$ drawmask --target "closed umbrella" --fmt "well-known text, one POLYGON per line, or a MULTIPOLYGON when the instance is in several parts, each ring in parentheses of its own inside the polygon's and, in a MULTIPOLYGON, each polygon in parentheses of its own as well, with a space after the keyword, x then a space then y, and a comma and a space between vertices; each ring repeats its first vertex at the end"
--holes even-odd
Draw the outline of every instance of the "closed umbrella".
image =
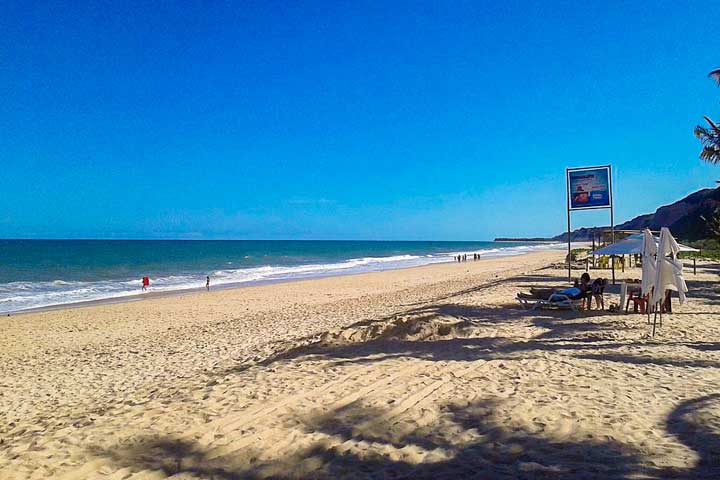
POLYGON ((662 301, 666 290, 673 290, 678 292, 680 299, 680 303, 683 304, 686 298, 685 294, 688 290, 684 279, 682 275, 682 263, 677 259, 677 255, 680 250, 678 244, 672 236, 668 228, 662 227, 661 231, 657 257, 657 263, 655 279, 655 289, 652 300, 655 303, 662 301))
MULTIPOLYGON (((651 301, 656 307, 655 319, 660 311, 659 305, 665 298, 665 292, 668 290, 673 290, 678 292, 681 305, 686 300, 685 294, 688 290, 684 279, 682 275, 682 263, 677 258, 680 247, 672 236, 668 228, 664 227, 661 230, 659 243, 658 247, 654 288, 651 301)), ((655 321, 653 327, 653 336, 655 331, 655 321)))
POLYGON ((643 241, 641 253, 642 255, 642 270, 641 291, 643 295, 649 294, 652 290, 654 283, 656 272, 656 265, 657 245, 653 236, 649 229, 645 229, 643 233, 643 241))

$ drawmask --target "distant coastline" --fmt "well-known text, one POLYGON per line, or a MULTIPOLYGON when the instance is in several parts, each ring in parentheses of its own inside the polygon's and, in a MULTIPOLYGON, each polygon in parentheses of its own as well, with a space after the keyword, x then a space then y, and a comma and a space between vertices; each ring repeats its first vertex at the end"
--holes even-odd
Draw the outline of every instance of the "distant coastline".
POLYGON ((493 240, 496 242, 513 242, 536 243, 557 243, 557 240, 549 238, 545 238, 535 237, 531 238, 513 237, 498 237, 493 240))

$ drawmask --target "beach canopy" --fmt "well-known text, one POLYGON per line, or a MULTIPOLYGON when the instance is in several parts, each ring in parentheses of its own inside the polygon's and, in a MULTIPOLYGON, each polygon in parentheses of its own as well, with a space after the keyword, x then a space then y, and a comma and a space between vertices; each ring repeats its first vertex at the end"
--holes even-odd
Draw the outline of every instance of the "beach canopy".
MULTIPOLYGON (((629 236, 608 246, 589 252, 593 255, 622 255, 641 254, 643 250, 644 233, 637 233, 629 236)), ((676 242, 680 252, 697 252, 697 249, 679 244, 676 242)), ((659 238, 655 236, 652 236, 657 246, 659 243, 659 238)))

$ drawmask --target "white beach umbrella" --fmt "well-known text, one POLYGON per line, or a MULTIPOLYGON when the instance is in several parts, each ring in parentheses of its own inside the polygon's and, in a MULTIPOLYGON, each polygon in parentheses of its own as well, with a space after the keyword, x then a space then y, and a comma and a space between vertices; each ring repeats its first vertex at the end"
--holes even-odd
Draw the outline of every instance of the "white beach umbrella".
POLYGON ((642 255, 642 271, 641 290, 643 295, 650 293, 654 284, 656 272, 656 265, 657 245, 653 236, 649 229, 645 229, 643 232, 643 241, 641 253, 642 255))
POLYGON ((680 250, 679 246, 671 234, 668 228, 662 227, 660 235, 660 239, 658 249, 656 270, 652 303, 655 304, 664 300, 664 295, 666 290, 673 290, 678 292, 681 305, 686 300, 685 294, 688 290, 682 274, 682 262, 677 259, 677 255, 680 250))
MULTIPOLYGON (((642 253, 645 238, 645 231, 642 233, 633 234, 610 245, 590 252, 593 255, 625 255, 638 254, 642 253)), ((680 244, 678 245, 681 252, 697 252, 700 250, 680 244)), ((657 245, 659 241, 658 237, 652 235, 649 229, 645 229, 657 245)))

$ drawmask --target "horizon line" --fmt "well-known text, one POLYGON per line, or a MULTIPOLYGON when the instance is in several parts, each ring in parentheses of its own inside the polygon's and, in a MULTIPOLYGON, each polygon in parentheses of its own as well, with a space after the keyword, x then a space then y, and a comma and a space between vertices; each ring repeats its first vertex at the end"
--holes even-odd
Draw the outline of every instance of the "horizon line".
MULTIPOLYGON (((283 239, 264 239, 260 238, 254 239, 222 238, 205 239, 199 238, 99 238, 95 237, 63 238, 17 237, 0 237, 0 241, 107 241, 186 241, 190 242, 211 241, 251 241, 255 242, 266 241, 319 242, 428 242, 494 242, 497 240, 431 240, 425 239, 421 240, 395 239, 283 239)), ((497 238, 510 239, 504 241, 525 240, 553 240, 553 237, 495 237, 497 238)))

